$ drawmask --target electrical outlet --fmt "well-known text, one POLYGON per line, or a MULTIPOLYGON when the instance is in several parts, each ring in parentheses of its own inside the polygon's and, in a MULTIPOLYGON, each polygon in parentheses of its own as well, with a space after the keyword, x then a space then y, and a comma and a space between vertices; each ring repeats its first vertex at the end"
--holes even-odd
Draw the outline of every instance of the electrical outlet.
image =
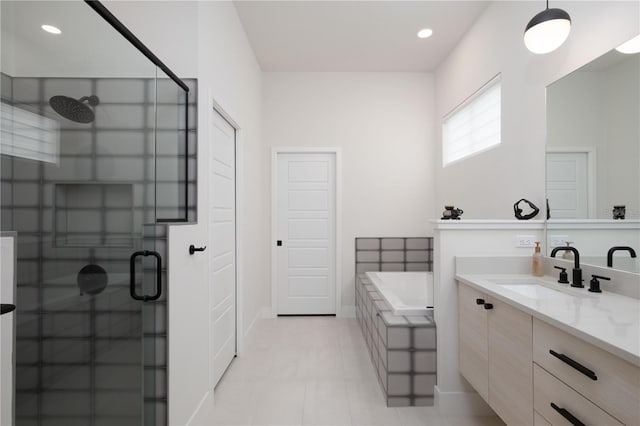
POLYGON ((515 238, 515 247, 520 247, 524 248, 535 247, 536 236, 532 235, 516 235, 515 238))
POLYGON ((568 235, 550 235, 549 238, 549 244, 551 248, 563 246, 566 246, 566 241, 570 240, 568 235))

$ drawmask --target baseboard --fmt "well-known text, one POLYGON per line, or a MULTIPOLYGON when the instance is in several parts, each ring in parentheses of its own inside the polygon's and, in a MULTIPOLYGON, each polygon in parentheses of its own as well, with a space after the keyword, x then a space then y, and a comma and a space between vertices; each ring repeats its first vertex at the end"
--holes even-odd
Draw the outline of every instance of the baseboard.
POLYGON ((343 305, 341 308, 341 312, 339 312, 337 316, 339 317, 350 318, 355 318, 356 316, 355 306, 353 305, 343 305))
POLYGON ((250 335, 253 330, 256 323, 261 317, 262 319, 262 313, 260 310, 254 317, 250 324, 249 325, 244 332, 244 339, 247 339, 250 335))
POLYGON ((213 393, 212 391, 207 391, 194 412, 187 422, 186 421, 186 426, 200 426, 210 424, 213 413, 214 406, 213 393))
POLYGON ((442 392, 441 392, 437 385, 435 388, 434 403, 440 413, 449 416, 495 416, 494 412, 482 398, 480 395, 474 392, 442 392))

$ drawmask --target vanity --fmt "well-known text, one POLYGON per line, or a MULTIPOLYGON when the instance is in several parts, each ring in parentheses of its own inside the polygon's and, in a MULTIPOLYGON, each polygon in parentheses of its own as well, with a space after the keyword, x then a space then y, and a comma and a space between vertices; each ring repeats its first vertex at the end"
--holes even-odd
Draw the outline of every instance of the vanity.
POLYGON ((591 293, 585 288, 572 288, 566 284, 558 284, 549 258, 545 259, 546 277, 532 277, 527 270, 528 257, 510 259, 488 259, 483 263, 477 258, 457 258, 456 263, 458 291, 459 339, 459 371, 477 392, 508 425, 640 425, 640 300, 611 292, 591 293), (492 268, 476 268, 483 264, 494 264, 492 268), (486 273, 491 269, 504 273, 486 273), (507 266, 501 269, 500 262, 507 266))

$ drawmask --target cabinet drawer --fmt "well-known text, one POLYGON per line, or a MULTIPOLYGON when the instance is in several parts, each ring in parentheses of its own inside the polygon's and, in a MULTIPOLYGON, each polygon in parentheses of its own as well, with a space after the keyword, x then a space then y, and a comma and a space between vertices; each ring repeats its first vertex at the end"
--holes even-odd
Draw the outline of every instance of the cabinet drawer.
POLYGON ((607 352, 541 321, 534 318, 533 327, 534 334, 533 361, 604 410, 625 424, 630 425, 640 425, 640 368, 633 365, 607 352), (555 351, 555 356, 549 351, 555 351))
MULTIPOLYGON (((598 407, 553 376, 536 364, 534 364, 534 406, 536 413, 542 416, 551 425, 565 426, 573 422, 567 418, 571 416, 586 425, 609 426, 622 426, 622 424, 598 407)), ((541 420, 539 424, 545 424, 541 420)), ((537 425, 539 420, 535 420, 537 425)))

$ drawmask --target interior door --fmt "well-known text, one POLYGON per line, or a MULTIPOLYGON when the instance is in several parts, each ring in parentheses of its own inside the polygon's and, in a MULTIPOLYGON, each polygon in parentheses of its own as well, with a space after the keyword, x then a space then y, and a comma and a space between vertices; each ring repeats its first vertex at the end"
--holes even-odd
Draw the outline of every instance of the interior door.
POLYGON ((335 229, 336 159, 334 153, 282 153, 277 156, 277 279, 277 314, 282 315, 315 315, 336 313, 335 301, 336 297, 335 271, 336 265, 335 229))
POLYGON ((589 218, 588 160, 586 152, 548 152, 546 156, 546 171, 547 197, 549 201, 551 218, 589 218))
POLYGON ((13 408, 14 400, 13 395, 14 371, 14 330, 15 270, 14 237, 1 236, 0 241, 0 300, 2 310, 0 316, 0 426, 13 426, 13 408))
POLYGON ((210 236, 209 240, 212 247, 210 253, 211 298, 210 302, 211 312, 211 350, 213 367, 212 372, 212 384, 215 386, 237 353, 236 306, 236 166, 235 153, 236 147, 235 130, 224 118, 214 111, 212 127, 210 172, 210 236))

